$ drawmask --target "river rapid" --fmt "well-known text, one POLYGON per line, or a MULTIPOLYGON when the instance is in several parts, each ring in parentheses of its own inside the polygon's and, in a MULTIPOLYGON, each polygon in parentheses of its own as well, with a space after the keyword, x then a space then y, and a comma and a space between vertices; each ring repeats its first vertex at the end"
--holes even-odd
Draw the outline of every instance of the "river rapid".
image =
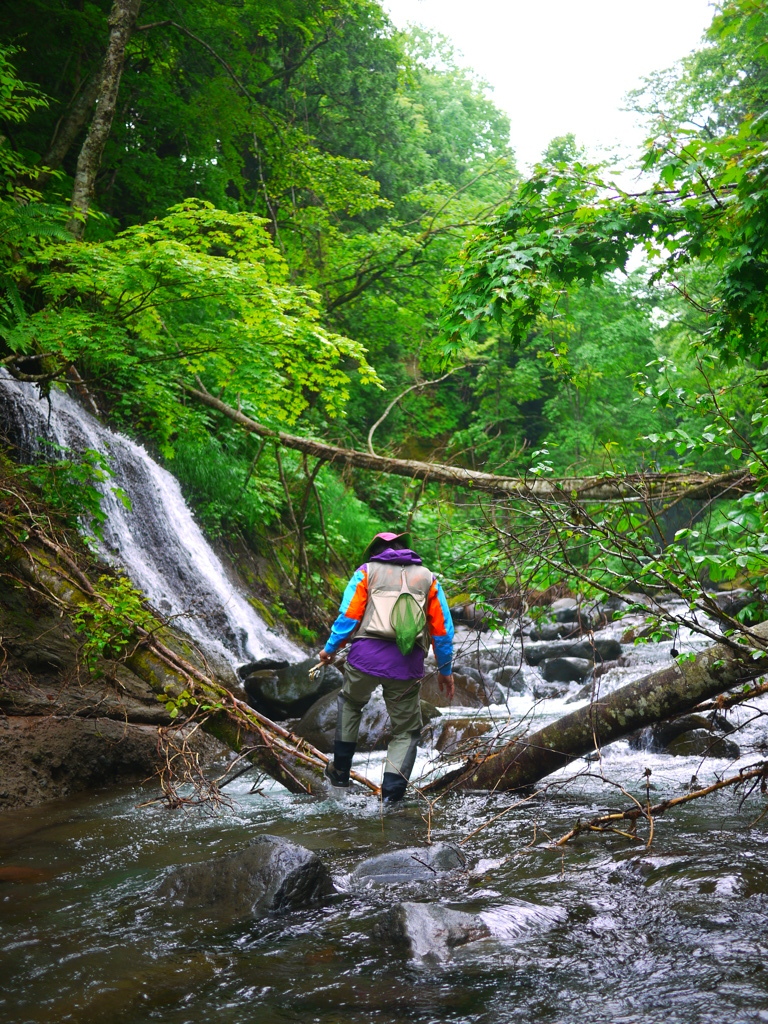
MULTIPOLYGON (((247 774, 226 789, 232 804, 218 813, 139 806, 151 793, 127 789, 3 815, 0 819, 0 866, 21 865, 40 873, 32 879, 0 888, 0 926, 2 930, 0 1020, 19 1024, 165 1021, 169 1024, 311 1024, 494 1022, 712 1024, 768 1020, 768 829, 764 798, 757 793, 740 806, 741 794, 729 789, 656 818, 652 845, 612 835, 584 835, 561 848, 552 844, 578 820, 630 803, 617 784, 639 799, 657 801, 684 793, 694 775, 703 784, 755 762, 766 749, 765 704, 737 712, 740 762, 633 751, 624 741, 603 749, 601 759, 577 762, 551 779, 546 792, 524 803, 507 794, 466 794, 447 797, 430 809, 417 797, 390 813, 361 791, 318 800, 292 796, 267 781, 254 792, 247 774), (174 912, 154 895, 168 868, 237 851, 260 833, 286 837, 317 852, 332 871, 337 892, 324 905, 222 930, 174 912), (482 915, 493 936, 457 949, 441 960, 415 959, 375 937, 376 922, 396 901, 435 902, 482 915), (365 856, 436 841, 457 844, 466 858, 465 870, 423 883, 355 888, 348 874, 365 856)), ((535 725, 579 706, 560 699, 536 702, 524 694, 479 714, 504 719, 534 718, 535 725)), ((627 664, 600 680, 607 690, 668 662, 670 643, 628 649, 627 664)), ((376 777, 382 754, 360 755, 355 767, 376 777)), ((423 751, 417 771, 427 770, 430 751, 423 751)), ((681 645, 702 646, 690 636, 681 645)))

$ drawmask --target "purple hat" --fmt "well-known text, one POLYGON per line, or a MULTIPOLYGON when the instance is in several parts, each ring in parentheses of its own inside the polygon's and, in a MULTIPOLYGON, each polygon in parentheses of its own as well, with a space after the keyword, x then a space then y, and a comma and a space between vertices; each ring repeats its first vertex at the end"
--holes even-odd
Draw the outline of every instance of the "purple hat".
POLYGON ((399 547, 410 547, 411 541, 409 532, 396 533, 390 532, 382 532, 375 535, 366 548, 364 553, 367 558, 373 557, 376 552, 383 549, 394 541, 399 540, 405 542, 399 547))

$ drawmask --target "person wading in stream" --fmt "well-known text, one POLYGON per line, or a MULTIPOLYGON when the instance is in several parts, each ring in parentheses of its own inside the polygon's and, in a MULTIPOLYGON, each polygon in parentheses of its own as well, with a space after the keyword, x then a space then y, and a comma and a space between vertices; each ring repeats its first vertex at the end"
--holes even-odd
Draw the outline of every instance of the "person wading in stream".
POLYGON ((388 748, 381 793, 383 800, 390 803, 402 800, 412 770, 422 726, 420 688, 430 637, 437 662, 439 686, 451 701, 454 693, 452 666, 454 629, 445 596, 439 582, 410 546, 409 534, 378 533, 366 550, 368 561, 357 569, 347 585, 330 637, 319 657, 324 664, 332 662, 339 648, 351 640, 342 691, 339 696, 333 761, 324 772, 333 785, 347 788, 363 710, 374 689, 381 684, 392 727, 392 738, 388 748))

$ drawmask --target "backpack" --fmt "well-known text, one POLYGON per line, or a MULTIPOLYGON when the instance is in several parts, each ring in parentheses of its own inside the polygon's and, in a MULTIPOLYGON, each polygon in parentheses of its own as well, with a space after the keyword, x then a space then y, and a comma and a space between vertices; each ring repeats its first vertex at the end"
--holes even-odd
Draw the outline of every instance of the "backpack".
POLYGON ((367 565, 368 575, 368 600, 365 613, 354 639, 366 637, 394 640, 402 654, 406 655, 411 653, 417 642, 425 651, 428 647, 428 636, 426 628, 426 605, 433 578, 432 573, 423 566, 373 562, 367 565))

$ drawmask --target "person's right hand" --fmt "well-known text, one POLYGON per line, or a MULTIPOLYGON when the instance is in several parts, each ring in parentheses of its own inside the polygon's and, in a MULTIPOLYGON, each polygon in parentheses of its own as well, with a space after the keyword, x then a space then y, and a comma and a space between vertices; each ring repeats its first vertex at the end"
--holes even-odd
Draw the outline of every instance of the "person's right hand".
POLYGON ((335 654, 329 653, 325 649, 321 649, 318 656, 321 663, 326 664, 332 664, 335 658, 335 654))
POLYGON ((438 673, 438 685, 441 691, 445 692, 449 702, 452 702, 455 692, 455 683, 453 674, 445 675, 438 673))

